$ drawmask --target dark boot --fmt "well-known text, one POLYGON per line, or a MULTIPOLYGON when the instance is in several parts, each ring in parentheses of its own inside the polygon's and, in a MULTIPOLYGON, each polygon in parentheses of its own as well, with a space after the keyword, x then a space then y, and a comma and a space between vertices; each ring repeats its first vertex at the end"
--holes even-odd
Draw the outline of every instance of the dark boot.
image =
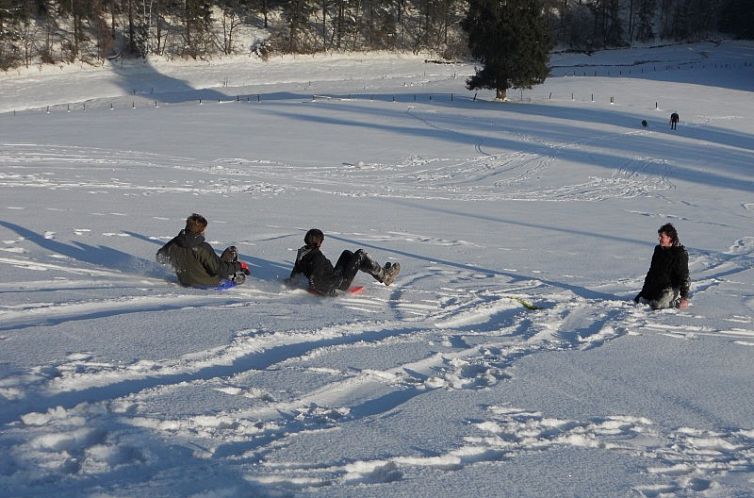
POLYGON ((234 274, 231 279, 236 285, 240 285, 244 283, 246 279, 246 275, 242 272, 239 271, 234 274))

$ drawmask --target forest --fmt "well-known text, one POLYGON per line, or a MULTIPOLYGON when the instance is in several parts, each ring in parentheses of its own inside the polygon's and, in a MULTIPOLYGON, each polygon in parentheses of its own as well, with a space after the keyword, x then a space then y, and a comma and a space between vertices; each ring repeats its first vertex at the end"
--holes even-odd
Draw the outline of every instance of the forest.
MULTIPOLYGON (((261 57, 286 53, 304 54, 334 51, 430 51, 447 60, 469 57, 468 40, 460 25, 469 7, 469 0, 56 0, 0 0, 0 70, 30 65, 80 62, 92 64, 119 58, 144 58, 155 55, 176 58, 206 59, 222 55, 253 53, 261 57)), ((750 0, 543 0, 541 4, 557 49, 587 51, 643 44, 699 40, 722 35, 740 38, 754 38, 754 3, 750 0)), ((507 0, 484 0, 503 3, 507 0)))

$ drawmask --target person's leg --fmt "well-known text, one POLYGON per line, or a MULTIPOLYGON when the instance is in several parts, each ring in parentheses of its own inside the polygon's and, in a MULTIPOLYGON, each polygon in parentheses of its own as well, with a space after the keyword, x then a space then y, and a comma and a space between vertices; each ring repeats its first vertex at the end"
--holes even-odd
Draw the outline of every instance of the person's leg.
POLYGON ((237 248, 234 246, 230 246, 225 249, 221 255, 221 260, 225 262, 234 262, 238 261, 238 257, 237 248))
MULTIPOLYGON (((238 254, 236 246, 232 245, 225 249, 221 255, 221 260, 225 262, 238 262, 238 254)), ((242 272, 238 271, 227 279, 235 283, 235 285, 240 285, 244 283, 246 279, 246 275, 242 272)))
POLYGON ((353 253, 346 250, 341 255, 336 264, 335 269, 341 274, 342 278, 340 289, 345 290, 350 287, 358 271, 360 270, 371 275, 376 280, 389 286, 400 271, 400 265, 397 263, 387 263, 384 268, 366 252, 362 248, 353 253))
POLYGON ((662 291, 660 296, 656 299, 649 302, 650 306, 655 310, 676 307, 678 302, 679 293, 678 289, 667 288, 662 291))
POLYGON ((337 261, 334 268, 336 272, 340 274, 342 279, 338 289, 345 290, 349 288, 359 269, 360 265, 360 256, 358 253, 354 253, 348 250, 344 250, 337 261))
POLYGON ((359 255, 360 263, 359 269, 362 271, 371 275, 378 281, 387 285, 391 284, 400 271, 400 265, 397 263, 391 263, 389 262, 382 266, 375 260, 369 256, 367 252, 360 248, 355 255, 359 255))

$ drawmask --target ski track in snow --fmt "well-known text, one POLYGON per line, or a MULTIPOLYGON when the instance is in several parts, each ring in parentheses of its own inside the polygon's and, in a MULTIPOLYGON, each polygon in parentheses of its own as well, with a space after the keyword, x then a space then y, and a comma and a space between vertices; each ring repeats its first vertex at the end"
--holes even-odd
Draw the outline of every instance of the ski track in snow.
MULTIPOLYGON (((452 471, 471 464, 515 458, 516 454, 564 446, 597 448, 640 456, 656 463, 645 471, 664 482, 635 489, 643 497, 714 490, 722 474, 752 469, 752 431, 709 432, 681 426, 670 433, 649 421, 628 416, 575 420, 559 420, 509 407, 489 407, 487 420, 473 422, 460 445, 436 456, 398 455, 371 461, 265 462, 264 454, 303 433, 336 430, 369 414, 358 394, 374 384, 407 400, 435 389, 484 389, 513 378, 511 366, 525 357, 543 352, 594 348, 629 333, 654 333, 689 339, 706 336, 754 347, 754 324, 749 317, 730 317, 732 326, 726 330, 665 323, 626 302, 582 298, 537 280, 503 279, 488 274, 429 265, 423 271, 403 276, 388 293, 340 298, 332 304, 367 318, 311 330, 238 329, 228 345, 170 360, 140 360, 126 364, 97 362, 87 351, 70 353, 65 361, 0 378, 0 392, 8 401, 0 413, 6 429, 0 440, 14 450, 3 461, 18 473, 42 468, 49 479, 69 475, 95 476, 100 472, 148 464, 166 472, 174 465, 158 441, 170 441, 200 461, 218 459, 243 468, 254 463, 246 478, 262 486, 304 489, 339 483, 353 485, 401 480, 415 468, 430 467, 452 471), (432 353, 385 370, 319 370, 305 365, 320 354, 419 342, 432 353), (176 419, 145 409, 153 400, 191 385, 252 401, 252 407, 176 419), (330 378, 320 386, 304 392, 271 393, 249 384, 249 372, 264 370, 322 374, 330 378), (537 302, 544 309, 528 313, 511 296, 537 302)), ((151 191, 215 193, 236 189, 269 195, 302 185, 283 185, 287 166, 231 159, 205 164, 180 158, 86 148, 6 144, 0 152, 0 160, 11 172, 0 175, 0 186, 126 191, 145 196, 151 191), (112 176, 133 167, 188 171, 206 176, 190 185, 151 180, 148 186, 112 176), (72 181, 66 170, 88 170, 88 176, 72 181)), ((421 192, 428 198, 543 199, 563 201, 597 201, 613 197, 629 198, 673 187, 663 172, 671 166, 655 159, 638 157, 623 164, 611 177, 552 189, 528 190, 531 178, 544 174, 561 146, 546 145, 553 153, 544 157, 530 153, 487 154, 464 161, 414 158, 398 165, 354 164, 364 189, 388 170, 392 175, 391 195, 421 192)), ((52 303, 34 301, 0 308, 0 334, 114 315, 190 307, 277 306, 284 308, 312 298, 295 291, 274 292, 251 284, 225 293, 197 295, 176 290, 152 292, 165 286, 162 279, 87 266, 23 260, 22 238, 3 241, 0 264, 97 280, 3 283, 0 288, 23 292, 80 285, 129 287, 151 291, 143 295, 52 303)), ((692 254, 691 262, 697 296, 751 267, 754 239, 748 237, 735 242, 725 255, 692 254)), ((345 182, 352 169, 302 169, 302 184, 322 189, 345 182)), ((378 235, 352 234, 377 242, 399 240, 444 246, 476 246, 463 240, 437 239, 403 231, 378 235)), ((91 230, 80 227, 74 234, 85 238, 91 230)), ((386 404, 378 409, 387 413, 400 405, 386 404)), ((57 233, 47 230, 44 239, 55 240, 57 233)), ((261 236, 272 238, 290 235, 277 233, 261 236)))
MULTIPOLYGON (((586 182, 549 189, 540 187, 540 179, 552 173, 548 167, 564 149, 592 147, 616 138, 606 134, 576 143, 553 144, 537 142, 530 137, 516 136, 526 150, 529 143, 547 154, 514 151, 476 156, 461 160, 413 157, 397 164, 358 163, 328 167, 318 164, 308 167, 301 165, 292 166, 272 161, 227 158, 204 162, 182 157, 82 147, 35 144, 5 144, 0 147, 0 163, 6 172, 0 174, 0 187, 28 187, 51 189, 80 189, 92 194, 118 192, 126 196, 146 196, 166 193, 217 194, 247 193, 256 197, 277 195, 288 189, 307 189, 334 195, 467 200, 517 200, 598 201, 613 198, 633 198, 674 187, 666 178, 667 163, 656 159, 636 156, 608 176, 591 177, 586 182), (176 181, 170 174, 171 170, 194 173, 191 180, 176 181), (144 175, 136 176, 130 170, 150 169, 148 184, 144 184, 144 175), (71 171, 86 172, 86 176, 78 174, 71 178, 71 171), (348 182, 350 189, 345 192, 339 187, 348 182)), ((483 152, 482 145, 477 145, 476 152, 483 152)))
MULTIPOLYGON (((680 426, 672 432, 630 415, 583 420, 560 420, 510 407, 491 406, 486 420, 470 422, 467 436, 454 448, 435 456, 400 455, 364 461, 265 462, 264 454, 301 434, 336 430, 375 412, 361 408, 368 402, 358 396, 374 384, 407 400, 435 389, 484 389, 513 377, 511 367, 522 358, 542 352, 594 348, 629 333, 659 333, 688 338, 704 335, 745 345, 754 344, 754 324, 744 316, 729 330, 672 326, 627 302, 584 299, 536 280, 508 280, 482 273, 428 266, 425 271, 403 276, 389 292, 338 299, 332 304, 375 318, 335 324, 316 330, 278 330, 238 329, 229 345, 162 362, 142 360, 126 364, 103 364, 86 352, 70 353, 65 362, 2 377, 0 391, 9 401, 1 412, 6 429, 0 440, 14 451, 3 459, 19 472, 42 468, 49 479, 74 474, 94 477, 101 472, 148 463, 166 472, 176 463, 163 455, 158 441, 166 441, 189 452, 198 462, 216 459, 244 468, 248 479, 262 486, 304 489, 338 483, 352 485, 399 480, 421 466, 452 471, 474 464, 514 458, 521 453, 565 446, 603 449, 638 456, 655 462, 645 471, 663 482, 635 488, 641 496, 714 490, 718 478, 728 472, 749 471, 754 463, 754 431, 740 428, 718 433, 680 426), (305 365, 323 353, 423 342, 433 353, 383 370, 320 370, 305 365), (155 399, 191 385, 252 401, 251 407, 175 418, 145 408, 155 399), (319 372, 329 380, 311 390, 284 394, 268 392, 250 383, 249 372, 260 371, 319 372), (511 296, 533 300, 544 308, 534 312, 525 311, 511 296), (17 444, 8 442, 23 433, 17 444)), ((56 304, 28 303, 17 309, 2 309, 3 330, 17 330, 39 312, 50 322, 80 319, 88 315, 143 311, 146 306, 233 306, 239 302, 287 307, 312 298, 300 291, 260 292, 252 285, 211 296, 184 295, 179 291, 149 296, 56 304)), ((745 269, 754 248, 751 238, 738 240, 719 261, 700 258, 710 280, 745 269)), ((377 409, 386 413, 399 407, 387 403, 377 409)), ((697 294, 704 294, 707 280, 703 279, 697 294)), ((3 259, 0 263, 9 265, 18 261, 3 259)))
MULTIPOLYGON (((247 311, 263 308, 265 317, 291 317, 294 309, 326 307, 343 312, 312 327, 275 327, 275 321, 231 328, 227 342, 167 358, 104 361, 88 350, 65 350, 56 361, 24 369, 0 362, 0 448, 0 480, 27 491, 52 487, 63 496, 86 492, 108 492, 120 477, 138 489, 139 480, 182 477, 230 468, 248 482, 275 496, 348 485, 356 496, 361 486, 409 480, 419 471, 456 472, 473 465, 511 460, 529 453, 579 447, 634 457, 642 462, 646 483, 633 488, 638 497, 725 495, 724 481, 732 475, 754 483, 754 426, 712 430, 683 426, 672 427, 630 414, 567 419, 503 404, 486 405, 481 417, 465 420, 461 437, 435 453, 403 448, 371 458, 339 458, 315 454, 307 462, 268 458, 308 434, 345 432, 353 425, 393 415, 414 400, 430 392, 482 392, 515 381, 517 364, 542 353, 593 350, 629 335, 656 335, 680 341, 720 341, 749 352, 754 345, 754 296, 739 298, 746 309, 713 323, 695 313, 694 304, 717 292, 750 293, 750 272, 754 264, 754 236, 744 233, 722 253, 689 248, 693 297, 691 309, 651 313, 627 300, 580 296, 570 285, 537 278, 537 272, 475 270, 471 265, 424 261, 402 274, 392 288, 369 285, 365 294, 325 300, 262 278, 225 292, 192 291, 165 282, 166 272, 156 265, 123 255, 117 265, 65 254, 94 239, 135 236, 118 230, 98 231, 82 223, 65 235, 56 224, 40 230, 35 241, 19 232, 0 241, 0 272, 32 278, 0 282, 0 295, 14 298, 0 303, 0 344, 16 341, 28 332, 66 335, 66 327, 89 321, 106 326, 107 320, 161 311, 247 311), (388 368, 326 360, 390 349, 398 350, 388 368), (536 312, 524 309, 519 299, 538 305, 536 312), (188 397, 184 408, 164 407, 188 397)), ((680 165, 671 157, 613 147, 616 143, 646 137, 650 131, 604 126, 580 132, 578 141, 497 128, 496 117, 489 118, 498 142, 475 130, 476 143, 465 140, 456 155, 417 153, 388 162, 357 161, 332 164, 224 157, 211 160, 106 148, 45 144, 0 144, 0 189, 74 191, 80 197, 117 194, 137 203, 141 197, 170 194, 222 197, 227 194, 245 194, 263 199, 301 190, 337 196, 388 197, 407 200, 600 202, 611 199, 660 198, 676 189, 674 172, 680 165), (572 154, 611 167, 562 179, 557 170, 572 154)), ((487 249, 479 242, 396 229, 379 233, 331 233, 377 245, 408 244, 473 251, 487 249)), ((416 104, 401 114, 413 125, 452 137, 469 133, 471 119, 442 120, 426 106, 416 104)), ((624 295, 641 284, 637 277, 614 282, 588 282, 581 285, 624 295)), ((271 228, 247 243, 301 236, 298 231, 271 228)), ((136 213, 112 210, 101 199, 90 214, 116 220, 136 213)), ((740 116, 698 116, 687 124, 698 131, 714 120, 734 120, 740 116)), ((645 211, 628 211, 645 217, 675 218, 644 207, 645 211)), ((754 203, 736 203, 744 217, 754 212, 754 203)), ((56 216, 64 208, 44 204, 43 215, 56 216)), ((7 212, 30 210, 31 206, 5 205, 7 212)), ((349 99, 327 99, 327 105, 342 106, 349 99)), ((168 240, 173 235, 163 234, 152 242, 168 240)))

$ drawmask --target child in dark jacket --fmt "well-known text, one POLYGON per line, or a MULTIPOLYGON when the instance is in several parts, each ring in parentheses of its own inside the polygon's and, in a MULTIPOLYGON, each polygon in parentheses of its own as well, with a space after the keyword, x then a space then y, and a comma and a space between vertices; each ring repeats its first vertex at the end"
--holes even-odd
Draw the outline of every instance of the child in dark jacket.
POLYGON ((185 228, 176 236, 159 249, 156 255, 157 261, 163 264, 170 264, 173 268, 180 284, 189 287, 214 287, 220 285, 223 280, 229 280, 237 284, 243 283, 245 276, 249 274, 249 269, 247 263, 237 261, 237 252, 235 246, 231 246, 224 251, 222 256, 218 257, 213 248, 205 240, 203 234, 208 223, 204 217, 195 213, 187 218, 185 228))
POLYGON ((660 244, 655 247, 649 270, 645 278, 642 290, 634 299, 635 303, 643 302, 650 305, 654 309, 676 307, 682 309, 688 308, 688 302, 690 283, 688 265, 688 254, 684 246, 680 242, 676 229, 671 223, 662 226, 658 231, 658 236, 660 244))
POLYGON ((300 275, 304 275, 308 280, 310 290, 322 295, 332 296, 339 290, 347 290, 355 277, 356 273, 360 270, 371 275, 380 282, 390 286, 400 272, 400 264, 387 262, 383 268, 362 249, 352 252, 347 250, 343 251, 334 267, 328 259, 322 254, 320 247, 324 240, 324 233, 318 229, 311 229, 306 234, 304 240, 306 245, 300 248, 297 253, 297 258, 288 281, 293 282, 300 275))

